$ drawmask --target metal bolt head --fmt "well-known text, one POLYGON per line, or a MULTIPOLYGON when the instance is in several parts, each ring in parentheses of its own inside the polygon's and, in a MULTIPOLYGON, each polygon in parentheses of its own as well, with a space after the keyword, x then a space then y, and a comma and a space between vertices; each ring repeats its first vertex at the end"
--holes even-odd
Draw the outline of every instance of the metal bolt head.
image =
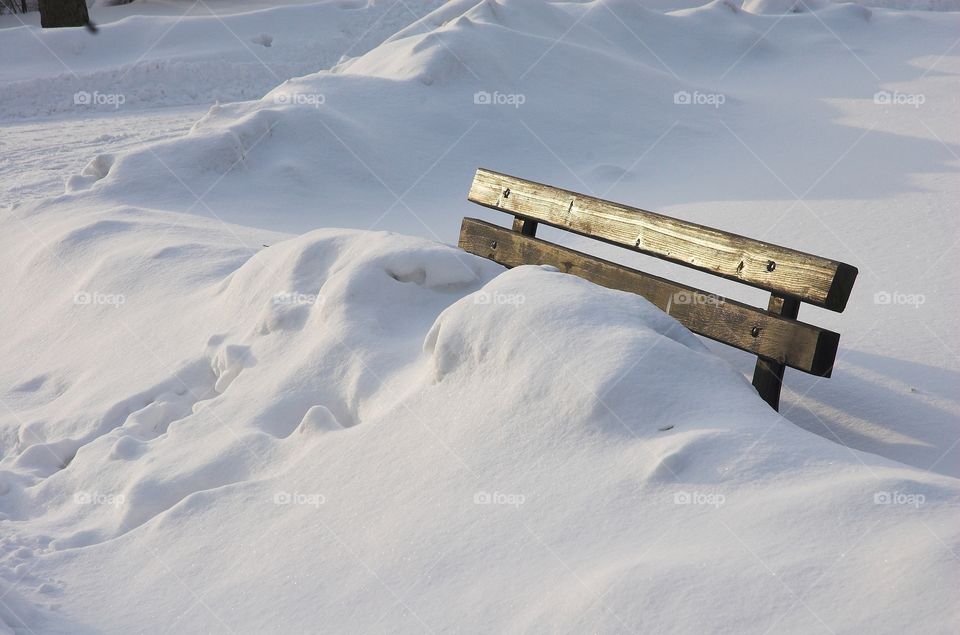
POLYGON ((776 262, 772 260, 768 260, 766 267, 767 271, 769 272, 773 272, 776 268, 776 262))
POLYGON ((751 334, 754 338, 758 337, 762 329, 758 326, 754 326, 751 330, 751 334))
POLYGON ((503 198, 509 198, 511 191, 509 188, 505 188, 503 192, 503 198))
POLYGON ((492 240, 490 244, 491 249, 496 249, 498 245, 497 241, 496 240, 492 240))

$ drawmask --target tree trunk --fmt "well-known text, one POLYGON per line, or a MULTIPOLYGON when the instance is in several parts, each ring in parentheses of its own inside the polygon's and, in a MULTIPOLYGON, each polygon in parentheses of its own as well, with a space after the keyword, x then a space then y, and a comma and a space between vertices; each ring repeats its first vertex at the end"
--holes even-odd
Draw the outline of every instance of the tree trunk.
POLYGON ((89 23, 89 17, 85 0, 39 0, 39 9, 41 16, 41 27, 48 28, 87 26, 89 23))

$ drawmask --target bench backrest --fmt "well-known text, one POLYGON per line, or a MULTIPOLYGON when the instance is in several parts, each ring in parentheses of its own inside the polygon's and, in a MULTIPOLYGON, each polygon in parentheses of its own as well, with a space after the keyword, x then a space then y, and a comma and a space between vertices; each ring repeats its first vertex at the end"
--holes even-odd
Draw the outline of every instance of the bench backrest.
POLYGON ((467 200, 515 216, 512 230, 471 218, 463 219, 459 244, 462 249, 510 267, 526 264, 548 264, 607 287, 639 293, 692 331, 759 356, 753 382, 766 402, 777 409, 784 366, 829 378, 840 338, 837 333, 795 320, 801 301, 839 312, 845 307, 858 271, 851 265, 609 201, 478 168, 467 200), (538 222, 772 292, 766 311, 535 238, 538 222))

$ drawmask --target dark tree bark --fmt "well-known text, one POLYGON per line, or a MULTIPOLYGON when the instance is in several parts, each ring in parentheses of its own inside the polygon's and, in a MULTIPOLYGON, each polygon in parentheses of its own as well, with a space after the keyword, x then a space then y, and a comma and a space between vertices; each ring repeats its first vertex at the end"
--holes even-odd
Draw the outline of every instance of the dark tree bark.
POLYGON ((41 27, 48 28, 86 26, 90 24, 89 17, 85 0, 39 0, 39 9, 41 16, 41 27))

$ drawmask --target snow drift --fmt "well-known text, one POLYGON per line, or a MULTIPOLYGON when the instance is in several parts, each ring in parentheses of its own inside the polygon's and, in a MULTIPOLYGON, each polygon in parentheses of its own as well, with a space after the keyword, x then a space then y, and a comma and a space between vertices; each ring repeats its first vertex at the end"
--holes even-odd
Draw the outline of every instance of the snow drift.
POLYGON ((4 541, 4 574, 21 577, 14 601, 59 604, 59 610, 32 609, 29 627, 47 632, 125 631, 182 620, 192 630, 441 631, 481 624, 496 631, 816 630, 897 632, 922 622, 931 633, 950 630, 949 595, 958 579, 944 540, 955 543, 959 488, 953 479, 925 474, 833 444, 790 425, 759 400, 748 383, 681 326, 638 296, 610 291, 546 268, 524 267, 510 271, 451 247, 384 232, 320 230, 254 251, 217 247, 202 238, 211 229, 191 224, 172 230, 140 214, 112 213, 127 223, 87 217, 46 236, 51 252, 23 263, 22 272, 61 303, 48 305, 50 324, 75 324, 78 332, 118 332, 108 349, 90 341, 36 347, 36 366, 50 370, 14 387, 24 418, 3 459, 4 514, 14 529, 4 541), (75 304, 70 298, 85 291, 59 279, 53 260, 86 271, 85 289, 127 289, 129 296, 75 304))
MULTIPOLYGON (((947 457, 957 428, 949 362, 940 374, 916 371, 929 395, 895 399, 908 385, 890 352, 917 349, 917 335, 902 316, 880 325, 869 296, 899 275, 920 276, 930 263, 904 258, 901 234, 921 231, 931 252, 951 241, 947 198, 917 198, 917 188, 949 192, 953 165, 941 142, 901 131, 903 118, 867 123, 876 90, 920 85, 947 122, 949 82, 916 66, 955 41, 956 16, 924 16, 817 2, 798 14, 774 2, 719 2, 667 12, 621 0, 581 3, 459 0, 415 21, 378 22, 368 53, 336 63, 317 55, 317 73, 284 82, 255 102, 213 105, 188 134, 122 153, 100 152, 52 199, 15 205, 0 219, 1 302, 0 431, 0 620, 12 630, 71 633, 171 630, 246 632, 592 631, 599 632, 953 632, 960 621, 953 606, 960 486, 946 462, 933 474, 930 456, 947 457), (875 344, 889 366, 842 367, 830 384, 839 396, 822 407, 863 412, 858 399, 893 414, 895 430, 853 416, 851 439, 912 464, 868 454, 798 428, 766 407, 737 369, 648 302, 540 267, 503 268, 450 247, 471 173, 478 163, 626 201, 685 204, 684 217, 849 260, 867 274, 838 329, 857 343, 881 327, 896 341, 875 344), (784 188, 839 211, 825 232, 814 213, 783 204, 784 188), (858 169, 827 179, 822 170, 852 151, 858 169), (723 108, 679 103, 677 95, 724 95, 723 108), (884 257, 864 262, 839 236, 852 236, 884 257), (877 208, 899 223, 866 223, 877 208), (905 200, 913 213, 909 228, 901 222, 905 200), (355 227, 282 234, 336 224, 355 227), (386 227, 438 240, 372 230, 386 227), (883 71, 882 85, 862 65, 883 71)), ((290 16, 347 20, 346 33, 383 17, 384 3, 323 3, 265 15, 279 25, 270 49, 284 52, 284 31, 304 33, 290 16)), ((177 78, 191 75, 192 53, 163 50, 158 64, 177 78)), ((24 79, 4 112, 16 114, 43 88, 24 79)), ((950 330, 950 310, 908 318, 935 333, 950 330)), ((949 255, 930 277, 950 307, 949 255)), ((201 39, 207 60, 229 54, 222 38, 201 39)), ((85 69, 111 86, 118 69, 100 69, 94 55, 85 69)), ((240 14, 230 22, 255 38, 258 21, 240 14)), ((221 24, 184 19, 195 36, 221 24)), ((144 25, 115 22, 117 42, 144 25)), ((135 92, 142 67, 128 75, 135 92)))
MULTIPOLYGON (((181 212, 271 230, 302 232, 321 226, 387 229, 453 243, 461 216, 490 214, 463 201, 472 173, 479 165, 639 206, 849 262, 863 271, 845 314, 819 316, 816 322, 844 334, 836 377, 826 382, 789 373, 783 409, 796 424, 842 443, 942 473, 960 475, 959 408, 954 388, 960 378, 954 351, 960 348, 952 316, 960 296, 950 274, 960 265, 952 241, 960 227, 952 210, 957 196, 953 51, 960 15, 945 13, 891 11, 852 4, 808 2, 798 14, 768 3, 715 2, 668 11, 664 4, 616 0, 570 3, 537 0, 486 2, 459 0, 408 23, 379 3, 276 8, 269 19, 288 25, 321 13, 351 33, 376 17, 370 36, 383 44, 334 64, 331 56, 315 58, 325 70, 283 82, 258 101, 213 105, 188 133, 121 153, 106 148, 69 177, 60 205, 94 210, 122 204, 181 212), (908 306, 878 306, 876 298, 897 292, 928 299, 919 314, 908 306), (922 97, 923 108, 893 103, 893 97, 922 97)), ((763 304, 763 294, 672 270, 659 263, 591 246, 605 256, 736 299, 763 304)), ((713 350, 748 374, 754 365, 750 357, 715 346, 713 350)), ((197 77, 183 71, 172 87, 191 88, 197 77)), ((127 38, 137 24, 119 21, 115 29, 127 38)), ((257 22, 240 15, 230 17, 249 31, 257 22)), ((207 27, 223 29, 218 20, 204 18, 207 27)), ((284 39, 278 36, 270 51, 281 51, 284 39)))

